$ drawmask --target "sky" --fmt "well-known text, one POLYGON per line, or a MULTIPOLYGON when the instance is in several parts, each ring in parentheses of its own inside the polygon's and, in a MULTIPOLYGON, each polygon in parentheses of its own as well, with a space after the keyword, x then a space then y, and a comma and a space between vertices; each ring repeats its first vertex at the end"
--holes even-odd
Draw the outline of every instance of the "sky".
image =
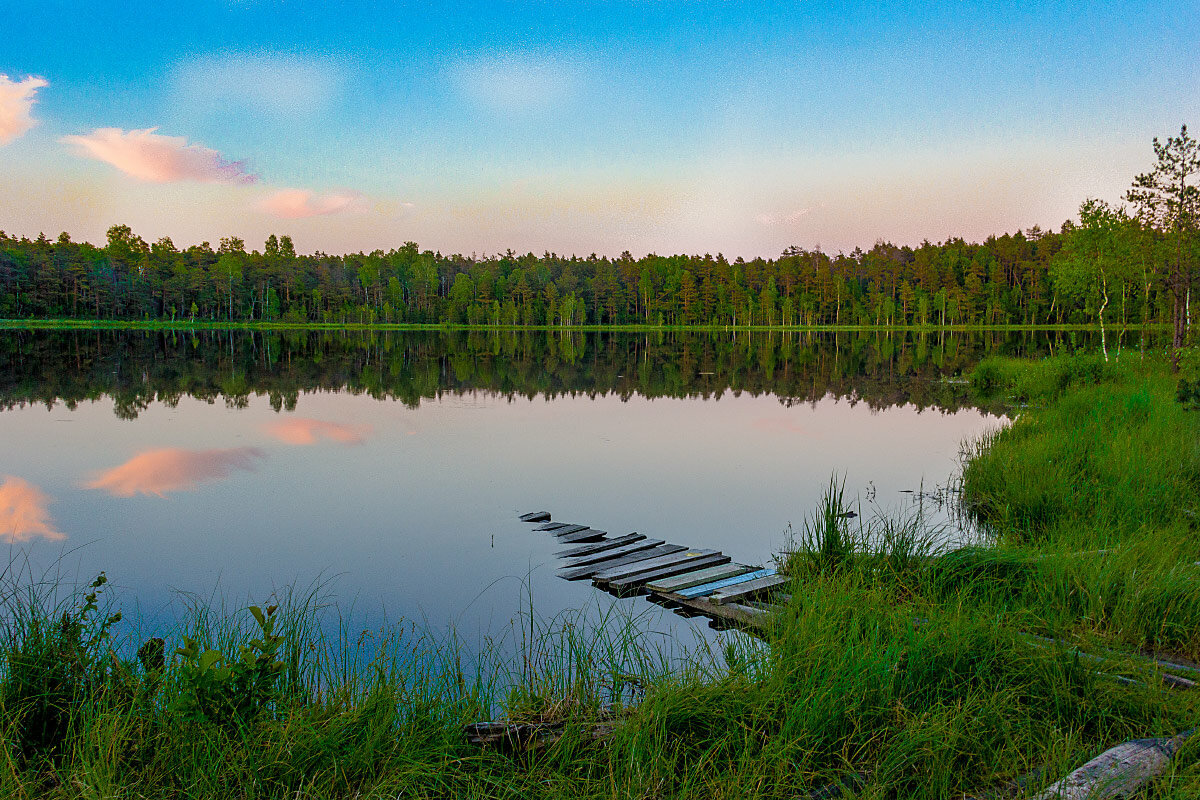
POLYGON ((201 0, 186 4, 131 0, 118 4, 49 0, 4 11, 0 55, 0 231, 102 242, 109 225, 127 224, 149 242, 168 235, 180 247, 237 235, 258 249, 269 233, 290 234, 300 252, 367 252, 413 242, 444 253, 705 253, 772 257, 790 245, 836 252, 884 240, 907 244, 1060 226, 1088 196, 1115 201, 1153 160, 1152 140, 1200 123, 1200 2, 730 2, 718 0, 596 0, 589 2, 392 3, 312 0, 201 0))

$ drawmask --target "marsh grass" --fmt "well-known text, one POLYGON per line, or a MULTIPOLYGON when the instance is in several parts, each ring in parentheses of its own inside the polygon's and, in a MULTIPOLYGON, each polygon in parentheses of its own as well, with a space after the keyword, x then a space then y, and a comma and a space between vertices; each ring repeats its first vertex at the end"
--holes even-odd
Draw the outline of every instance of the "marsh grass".
MULTIPOLYGON (((779 565, 794 579, 786 605, 758 640, 736 635, 679 659, 668 652, 640 618, 575 613, 520 617, 506 638, 470 648, 456 638, 400 624, 365 631, 315 589, 278 595, 279 673, 264 711, 231 727, 171 710, 185 678, 174 652, 186 636, 223 655, 237 654, 262 628, 252 613, 186 598, 177 622, 162 633, 167 658, 157 670, 133 657, 140 641, 86 633, 68 639, 92 670, 66 702, 67 732, 54 752, 28 754, 11 705, 1 706, 0 796, 19 798, 149 797, 164 798, 795 798, 836 785, 861 798, 957 798, 1024 777, 1035 791, 1101 751, 1131 738, 1175 735, 1200 721, 1200 693, 1167 690, 1148 654, 1200 661, 1200 571, 1190 508, 1195 488, 1197 418, 1175 403, 1172 378, 1159 364, 1083 363, 1000 364, 980 385, 1035 406, 970 450, 962 487, 973 514, 996 535, 991 545, 948 549, 946 533, 921 515, 848 517, 843 485, 835 479, 779 565), (494 718, 564 724, 562 740, 541 752, 472 748, 462 735, 463 724, 494 718), (588 723, 611 713, 615 703, 622 722, 601 745, 588 736, 588 723)), ((15 571, 0 589, 5 609, 0 697, 7 698, 18 656, 62 615, 87 607, 86 593, 64 591, 62 581, 33 582, 15 571)), ((1200 797, 1200 740, 1191 741, 1148 797, 1200 797)))

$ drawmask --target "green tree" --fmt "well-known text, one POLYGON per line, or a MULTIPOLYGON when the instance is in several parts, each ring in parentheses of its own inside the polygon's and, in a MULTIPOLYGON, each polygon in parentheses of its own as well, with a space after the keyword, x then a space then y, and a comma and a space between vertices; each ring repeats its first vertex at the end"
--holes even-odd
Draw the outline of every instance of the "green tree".
POLYGON ((1169 137, 1164 143, 1154 138, 1153 146, 1157 161, 1152 171, 1137 176, 1126 198, 1135 205, 1143 222, 1163 233, 1171 244, 1170 285, 1174 301, 1173 322, 1173 346, 1177 353, 1183 342, 1188 323, 1188 316, 1197 218, 1200 213, 1200 190, 1193 181, 1200 172, 1200 142, 1190 137, 1184 124, 1178 137, 1169 137))
POLYGON ((1123 207, 1111 207, 1102 200, 1088 199, 1080 206, 1080 224, 1067 229, 1064 246, 1051 263, 1050 276, 1057 291, 1066 298, 1079 299, 1092 308, 1100 325, 1102 349, 1107 360, 1104 315, 1110 301, 1110 291, 1119 291, 1123 297, 1129 283, 1135 279, 1130 249, 1130 220, 1123 207))

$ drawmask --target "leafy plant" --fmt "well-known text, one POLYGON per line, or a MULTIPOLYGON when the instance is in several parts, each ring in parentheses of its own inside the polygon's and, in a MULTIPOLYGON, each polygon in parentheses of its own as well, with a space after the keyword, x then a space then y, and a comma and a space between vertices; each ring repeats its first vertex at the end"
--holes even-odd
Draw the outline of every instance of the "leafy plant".
POLYGON ((182 658, 178 679, 178 690, 170 704, 170 711, 186 719, 207 721, 232 730, 250 723, 277 701, 279 680, 286 665, 276 656, 284 642, 284 637, 274 633, 277 606, 271 605, 264 611, 256 605, 248 608, 259 628, 260 636, 239 647, 237 656, 229 656, 217 649, 203 649, 191 637, 184 637, 185 646, 176 649, 176 654, 182 658))

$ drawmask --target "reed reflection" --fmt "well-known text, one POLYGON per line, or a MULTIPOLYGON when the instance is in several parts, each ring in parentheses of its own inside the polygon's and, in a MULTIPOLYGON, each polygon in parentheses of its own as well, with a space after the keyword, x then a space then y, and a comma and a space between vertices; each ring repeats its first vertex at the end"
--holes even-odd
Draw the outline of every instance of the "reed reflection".
POLYGON ((18 477, 5 475, 4 482, 0 484, 0 538, 10 543, 30 541, 37 537, 53 540, 62 540, 67 537, 54 527, 47 506, 53 500, 38 487, 18 477))
POLYGON ((138 454, 125 463, 99 473, 84 484, 85 488, 103 490, 116 497, 131 497, 138 493, 165 497, 167 493, 194 490, 199 484, 223 480, 237 470, 254 471, 266 454, 258 448, 242 447, 229 449, 191 450, 172 448, 149 450, 138 454))

